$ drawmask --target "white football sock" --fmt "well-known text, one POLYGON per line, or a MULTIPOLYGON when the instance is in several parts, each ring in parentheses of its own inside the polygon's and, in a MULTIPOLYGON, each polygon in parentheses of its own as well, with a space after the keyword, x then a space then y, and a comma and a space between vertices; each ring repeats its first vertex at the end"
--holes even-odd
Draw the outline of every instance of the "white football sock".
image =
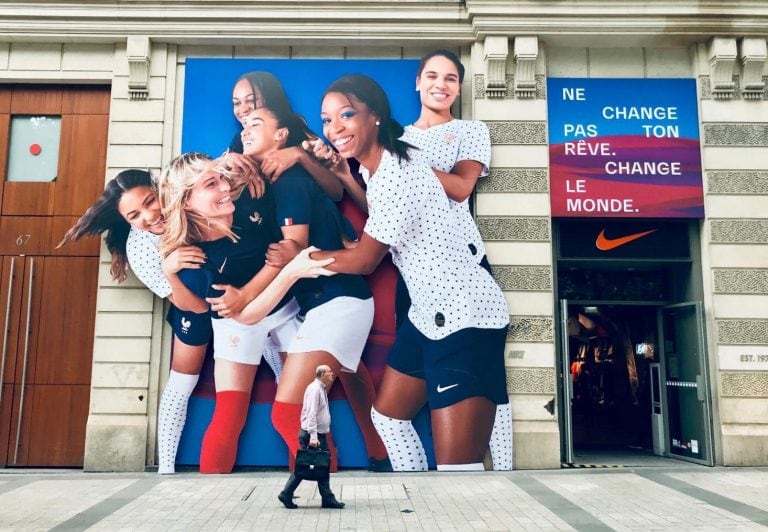
POLYGON ((477 463, 457 464, 437 464, 437 471, 485 471, 484 466, 482 462, 477 463))
POLYGON ((283 363, 279 353, 279 349, 272 341, 268 341, 265 345, 262 355, 263 359, 271 368, 275 376, 275 382, 278 383, 282 370, 283 363))
POLYGON ((158 415, 158 451, 159 459, 158 474, 175 474, 175 461, 179 442, 186 420, 188 401, 199 379, 199 375, 184 374, 171 370, 169 378, 161 397, 158 415))
POLYGON ((374 425, 387 450, 393 471, 426 471, 428 467, 426 454, 422 443, 411 421, 394 419, 379 413, 376 409, 371 408, 371 417, 374 425))
POLYGON ((513 469, 513 437, 511 407, 510 403, 497 405, 496 415, 490 440, 489 445, 493 463, 493 470, 500 471, 509 471, 513 469))

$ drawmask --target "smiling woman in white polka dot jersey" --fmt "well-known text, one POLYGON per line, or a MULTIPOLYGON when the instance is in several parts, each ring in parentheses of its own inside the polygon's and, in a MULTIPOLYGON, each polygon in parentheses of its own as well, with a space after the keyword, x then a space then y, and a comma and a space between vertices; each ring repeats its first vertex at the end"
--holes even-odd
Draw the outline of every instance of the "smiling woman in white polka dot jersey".
MULTIPOLYGON (((491 267, 486 256, 484 244, 469 207, 469 199, 479 178, 488 176, 491 156, 491 143, 488 128, 482 121, 457 119, 453 117, 451 110, 460 92, 465 72, 464 67, 456 55, 448 50, 438 49, 424 55, 420 61, 415 82, 421 103, 420 117, 413 124, 405 126, 402 140, 418 148, 412 152, 415 157, 429 165, 440 180, 449 198, 449 206, 465 239, 468 248, 479 264, 491 273, 491 267)), ((512 470, 512 422, 509 402, 498 405, 490 446, 494 470, 512 470)), ((401 276, 398 276, 396 307, 398 325, 406 318, 410 304, 410 297, 401 276)))
POLYGON ((349 182, 348 158, 358 159, 367 188, 368 219, 357 248, 312 254, 313 258, 335 257, 335 261, 328 269, 345 273, 369 273, 389 251, 414 300, 404 323, 399 327, 372 413, 372 417, 396 470, 421 470, 427 468, 424 451, 409 422, 425 403, 429 403, 438 470, 482 470, 498 405, 507 403, 503 356, 509 314, 501 290, 471 252, 453 214, 443 186, 429 166, 412 157, 412 146, 400 140, 404 129, 391 117, 388 99, 379 85, 367 76, 354 74, 341 77, 326 91, 322 105, 323 132, 344 159, 333 167, 343 182, 349 182))

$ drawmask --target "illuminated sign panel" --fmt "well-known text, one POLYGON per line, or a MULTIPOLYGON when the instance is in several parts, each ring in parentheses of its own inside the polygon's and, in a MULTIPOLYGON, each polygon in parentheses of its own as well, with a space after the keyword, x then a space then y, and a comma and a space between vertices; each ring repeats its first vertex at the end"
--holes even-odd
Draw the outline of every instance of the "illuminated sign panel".
POLYGON ((704 218, 704 211, 696 86, 694 79, 581 79, 549 78, 548 83, 548 112, 552 217, 677 218, 704 218))

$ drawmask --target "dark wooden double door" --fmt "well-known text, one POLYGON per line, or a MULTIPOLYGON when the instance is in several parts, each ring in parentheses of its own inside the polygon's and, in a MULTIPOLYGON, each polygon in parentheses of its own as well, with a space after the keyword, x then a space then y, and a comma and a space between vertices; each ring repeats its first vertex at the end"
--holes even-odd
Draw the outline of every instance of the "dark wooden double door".
POLYGON ((103 188, 107 142, 110 93, 108 87, 54 86, 0 86, 0 159, 0 323, 3 327, 0 344, 0 466, 78 467, 83 465, 86 425, 89 409, 94 328, 99 265, 99 240, 92 238, 56 250, 57 245, 66 231, 98 196, 103 188), (8 159, 12 124, 39 116, 60 118, 59 152, 55 179, 49 183, 8 179, 8 159))

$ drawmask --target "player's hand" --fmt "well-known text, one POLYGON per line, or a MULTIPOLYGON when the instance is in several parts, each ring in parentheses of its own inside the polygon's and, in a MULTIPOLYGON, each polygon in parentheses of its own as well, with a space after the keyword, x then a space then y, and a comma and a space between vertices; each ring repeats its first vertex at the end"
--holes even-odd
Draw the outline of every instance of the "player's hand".
POLYGON ((246 155, 236 153, 231 151, 224 154, 221 158, 227 168, 235 178, 239 177, 247 182, 247 186, 252 197, 259 198, 263 196, 266 186, 260 170, 259 164, 246 155))
POLYGON ((273 151, 265 156, 260 163, 260 168, 263 175, 270 183, 274 183, 284 171, 300 162, 300 147, 294 146, 273 151))
POLYGON ((183 269, 200 269, 206 260, 206 255, 198 246, 182 246, 175 250, 162 260, 162 270, 165 275, 172 275, 177 273, 183 269))
POLYGON ((336 260, 332 257, 320 260, 315 260, 309 257, 311 253, 320 250, 313 246, 305 249, 301 252, 283 268, 284 275, 289 275, 295 279, 306 278, 316 278, 320 276, 331 276, 337 273, 324 268, 336 260))
POLYGON ((221 296, 213 298, 206 298, 206 300, 211 306, 211 310, 218 313, 218 315, 224 318, 229 318, 238 315, 249 302, 246 297, 243 291, 231 285, 212 284, 213 289, 225 291, 221 296))
POLYGON ((268 247, 266 255, 266 264, 278 268, 282 268, 287 265, 290 261, 296 257, 303 248, 299 243, 291 239, 283 239, 276 243, 271 243, 268 247))

